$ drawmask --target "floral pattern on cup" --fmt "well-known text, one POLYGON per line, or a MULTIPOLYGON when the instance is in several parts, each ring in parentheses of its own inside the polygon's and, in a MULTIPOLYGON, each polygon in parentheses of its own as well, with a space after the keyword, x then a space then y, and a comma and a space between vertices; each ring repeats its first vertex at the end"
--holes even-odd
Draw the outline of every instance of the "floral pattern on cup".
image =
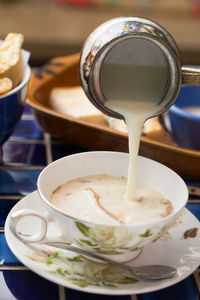
MULTIPOLYGON (((132 276, 129 272, 121 268, 108 264, 90 260, 85 257, 80 255, 76 255, 72 252, 63 250, 56 250, 52 247, 40 244, 33 246, 32 251, 26 249, 25 255, 31 260, 38 264, 41 270, 43 265, 47 270, 49 272, 64 279, 72 284, 82 288, 91 286, 116 289, 122 285, 135 284, 141 281, 132 276)), ((130 233, 126 236, 127 230, 123 231, 118 231, 122 228, 113 227, 113 230, 109 231, 109 227, 102 228, 102 226, 97 226, 90 228, 79 222, 75 222, 78 229, 85 237, 86 244, 90 246, 90 242, 98 239, 98 243, 102 234, 106 234, 107 242, 103 242, 101 246, 109 250, 116 249, 116 247, 121 247, 126 250, 126 246, 129 242, 129 239, 133 237, 130 233)), ((189 227, 180 232, 178 239, 191 239, 196 237, 199 230, 197 227, 189 227)), ((153 234, 150 230, 146 230, 146 232, 139 234, 140 241, 136 247, 143 246, 145 240, 151 238, 155 240, 160 236, 157 234, 153 234)), ((170 229, 175 228, 183 223, 182 217, 186 214, 185 208, 179 215, 173 224, 170 225, 170 229)), ((163 228, 164 231, 161 237, 161 240, 167 242, 174 239, 172 232, 170 233, 167 228, 163 228)))
POLYGON ((80 247, 86 248, 101 253, 107 254, 111 254, 124 253, 128 251, 135 251, 140 249, 144 247, 150 241, 154 242, 160 238, 166 230, 166 226, 159 228, 153 233, 150 229, 146 229, 146 231, 138 234, 133 233, 128 231, 127 227, 117 227, 107 226, 109 227, 98 225, 91 227, 89 227, 84 224, 80 222, 75 222, 76 226, 82 235, 83 236, 75 241, 80 247))
POLYGON ((41 248, 42 252, 35 252, 28 255, 27 254, 28 258, 36 262, 41 263, 47 266, 50 272, 58 276, 62 277, 66 280, 80 287, 95 286, 112 288, 116 288, 122 284, 133 284, 138 282, 138 279, 136 279, 129 274, 124 269, 108 264, 94 262, 87 259, 79 255, 75 255, 71 252, 64 253, 61 251, 56 251, 51 249, 51 247, 43 247, 41 248))

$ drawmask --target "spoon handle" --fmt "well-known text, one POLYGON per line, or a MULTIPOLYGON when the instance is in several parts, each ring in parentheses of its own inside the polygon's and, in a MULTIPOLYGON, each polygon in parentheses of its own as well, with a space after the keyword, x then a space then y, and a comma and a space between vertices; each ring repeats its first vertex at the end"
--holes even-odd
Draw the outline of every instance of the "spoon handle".
POLYGON ((134 270, 134 268, 117 262, 109 259, 107 258, 97 254, 89 250, 87 250, 74 246, 71 245, 66 243, 58 242, 46 242, 43 244, 55 247, 60 248, 74 252, 88 256, 93 258, 96 259, 100 260, 100 261, 112 264, 125 269, 133 273, 135 273, 134 270))
POLYGON ((109 259, 93 252, 89 250, 87 250, 74 246, 70 244, 59 242, 45 242, 44 244, 74 252, 88 256, 110 264, 115 265, 119 267, 127 270, 132 273, 135 277, 139 279, 152 280, 157 280, 169 278, 174 276, 177 272, 175 268, 170 266, 160 265, 149 265, 137 267, 134 267, 119 263, 115 261, 109 259))

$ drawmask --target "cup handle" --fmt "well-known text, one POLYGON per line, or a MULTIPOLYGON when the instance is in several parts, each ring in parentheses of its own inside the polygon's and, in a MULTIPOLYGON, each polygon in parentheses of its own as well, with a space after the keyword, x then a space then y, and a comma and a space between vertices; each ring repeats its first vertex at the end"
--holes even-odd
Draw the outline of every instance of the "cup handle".
POLYGON ((200 84, 200 67, 196 66, 182 66, 182 85, 195 85, 199 86, 200 84))
POLYGON ((17 211, 16 211, 11 214, 10 228, 11 232, 16 236, 14 237, 20 238, 22 241, 30 243, 38 243, 42 241, 45 237, 47 232, 48 224, 48 222, 45 217, 34 210, 30 209, 22 209, 17 211), (37 233, 30 235, 26 235, 18 231, 17 230, 17 224, 20 220, 21 219, 25 217, 30 217, 28 216, 33 216, 39 218, 41 223, 40 231, 37 232, 37 233))

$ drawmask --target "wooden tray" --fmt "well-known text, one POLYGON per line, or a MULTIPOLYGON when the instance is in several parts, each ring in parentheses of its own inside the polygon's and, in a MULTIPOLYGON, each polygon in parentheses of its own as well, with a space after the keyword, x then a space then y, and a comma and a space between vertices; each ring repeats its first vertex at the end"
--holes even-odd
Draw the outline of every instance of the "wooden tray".
MULTIPOLYGON (((54 137, 85 147, 91 150, 108 150, 128 152, 128 134, 109 128, 106 123, 88 122, 74 118, 65 114, 57 112, 48 106, 49 95, 52 88, 62 86, 74 87, 80 85, 79 81, 78 72, 79 54, 75 54, 70 56, 55 58, 38 70, 32 75, 29 87, 27 103, 33 108, 36 119, 42 129, 50 134, 54 137)), ((141 137, 140 149, 139 154, 146 157, 153 159, 164 164, 183 176, 196 178, 200 178, 200 151, 192 150, 174 146, 170 134, 163 128, 159 134, 151 134, 141 137)))

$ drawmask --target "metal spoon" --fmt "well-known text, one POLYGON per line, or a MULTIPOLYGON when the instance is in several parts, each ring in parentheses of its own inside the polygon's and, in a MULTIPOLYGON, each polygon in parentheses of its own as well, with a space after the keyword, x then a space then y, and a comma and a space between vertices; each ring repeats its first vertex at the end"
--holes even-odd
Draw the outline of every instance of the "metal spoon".
POLYGON ((163 265, 149 265, 137 267, 134 267, 119 263, 115 261, 109 259, 93 252, 92 251, 83 249, 66 243, 58 242, 46 242, 41 244, 51 246, 58 248, 64 249, 91 257, 107 263, 112 264, 127 270, 132 273, 135 277, 142 279, 149 280, 160 280, 169 278, 175 276, 177 273, 177 269, 174 267, 163 265))

